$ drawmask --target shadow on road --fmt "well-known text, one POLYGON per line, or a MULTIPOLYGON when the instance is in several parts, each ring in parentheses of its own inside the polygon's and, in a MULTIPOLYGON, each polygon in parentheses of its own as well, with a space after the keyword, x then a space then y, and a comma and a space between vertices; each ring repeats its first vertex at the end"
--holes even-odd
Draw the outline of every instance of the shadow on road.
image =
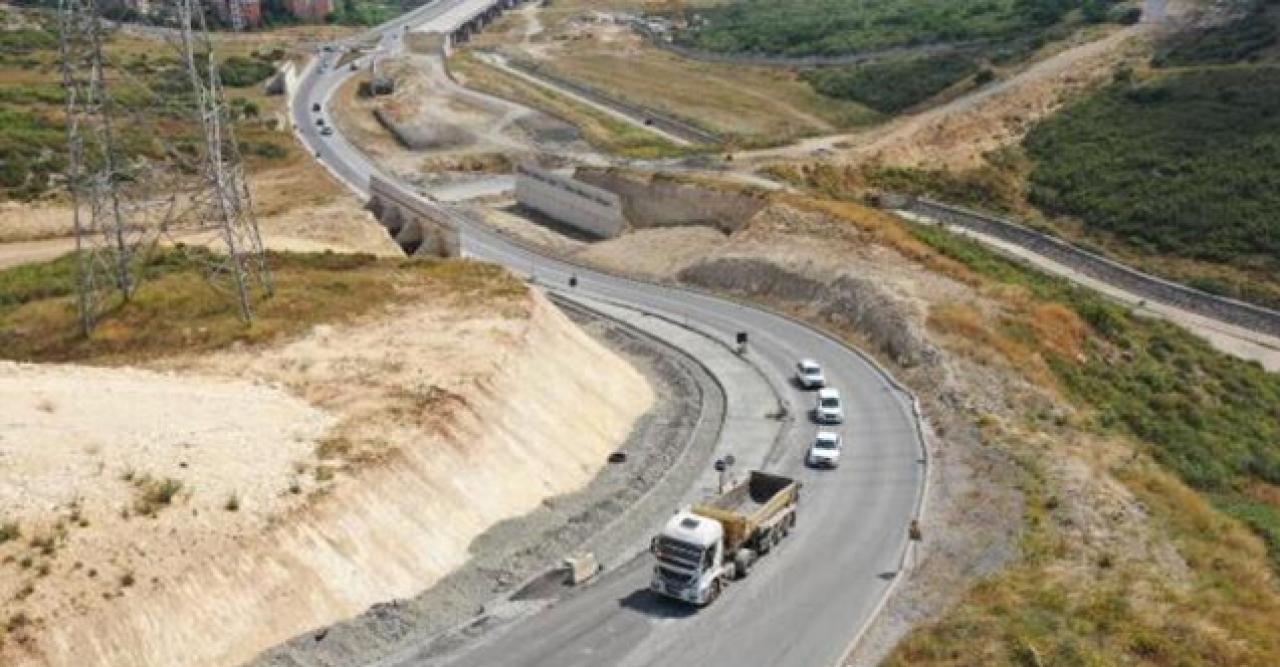
POLYGON ((676 619, 690 617, 698 611, 697 607, 658 595, 645 588, 636 590, 619 600, 619 605, 624 608, 656 618, 669 619, 676 619))

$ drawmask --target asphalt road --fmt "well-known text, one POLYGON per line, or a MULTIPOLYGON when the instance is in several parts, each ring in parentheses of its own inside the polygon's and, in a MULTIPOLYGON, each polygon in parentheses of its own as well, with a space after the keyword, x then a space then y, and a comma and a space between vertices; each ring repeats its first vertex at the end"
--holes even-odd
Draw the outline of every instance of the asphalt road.
MULTIPOLYGON (((767 665, 827 667, 839 661, 855 635, 875 613, 897 573, 907 544, 907 526, 919 507, 926 475, 911 399, 857 352, 798 322, 703 293, 650 284, 596 272, 542 256, 478 224, 459 218, 464 253, 475 258, 497 262, 550 288, 594 297, 683 321, 730 342, 738 330, 750 333, 750 358, 777 381, 778 391, 796 412, 808 412, 814 397, 789 383, 795 361, 808 356, 823 362, 829 382, 843 392, 846 401, 845 450, 841 467, 833 471, 811 471, 802 466, 804 450, 816 430, 802 415, 776 450, 771 470, 797 475, 804 482, 797 531, 712 606, 697 612, 652 596, 645 590, 652 564, 647 554, 612 572, 564 602, 446 656, 416 657, 400 664, 515 665, 647 665, 716 667, 767 665), (570 275, 579 278, 577 287, 567 288, 570 275)), ((329 66, 307 68, 296 91, 293 114, 302 140, 340 177, 358 191, 367 192, 369 175, 378 169, 340 135, 320 136, 311 104, 324 104, 350 71, 329 66)), ((377 30, 385 47, 395 49, 404 24, 431 20, 449 10, 452 0, 441 0, 377 30)), ((339 56, 334 53, 321 56, 332 64, 339 56)))

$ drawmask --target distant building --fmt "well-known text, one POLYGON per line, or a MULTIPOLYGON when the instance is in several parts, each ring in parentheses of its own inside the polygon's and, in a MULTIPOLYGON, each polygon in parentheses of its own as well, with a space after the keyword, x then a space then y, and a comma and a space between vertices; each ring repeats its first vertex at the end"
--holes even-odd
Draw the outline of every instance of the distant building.
POLYGON ((335 0, 285 0, 285 5, 292 14, 303 21, 323 21, 325 17, 334 12, 335 6, 335 0))
POLYGON ((214 0, 212 4, 219 19, 230 26, 233 22, 233 4, 238 8, 243 27, 248 28, 260 27, 263 23, 261 0, 214 0))

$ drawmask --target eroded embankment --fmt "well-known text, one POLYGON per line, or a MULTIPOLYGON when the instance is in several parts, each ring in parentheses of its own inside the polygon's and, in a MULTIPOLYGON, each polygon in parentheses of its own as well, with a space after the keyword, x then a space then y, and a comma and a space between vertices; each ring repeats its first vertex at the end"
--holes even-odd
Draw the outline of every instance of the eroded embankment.
MULTIPOLYGON (((112 562, 130 560, 130 584, 97 580, 74 597, 50 598, 45 609, 33 609, 25 642, 7 646, 6 665, 127 665, 165 667, 238 664, 300 632, 357 614, 376 602, 416 594, 464 562, 471 541, 496 522, 534 510, 546 497, 572 492, 589 482, 652 402, 652 390, 637 371, 577 328, 541 297, 533 293, 503 304, 456 304, 403 308, 355 325, 318 328, 300 340, 270 350, 236 351, 164 364, 191 383, 208 376, 234 377, 276 386, 331 414, 337 423, 315 446, 318 463, 298 461, 291 474, 305 474, 304 499, 256 519, 254 527, 212 532, 201 516, 213 521, 254 513, 249 505, 234 511, 189 486, 190 497, 176 497, 153 519, 135 517, 132 524, 141 530, 112 562)), ((68 538, 83 549, 129 536, 134 528, 113 522, 109 506, 94 509, 93 524, 68 538)), ((185 431, 199 430, 207 424, 164 422, 149 434, 158 447, 176 446, 185 431)), ((240 452, 244 465, 282 445, 265 439, 240 452)), ((37 585, 52 590, 86 574, 59 574, 37 585)), ((282 477, 275 493, 285 498, 299 493, 282 477)), ((114 482, 109 459, 97 484, 114 482)), ((110 409, 120 415, 135 409, 125 400, 110 409)), ((56 570, 79 569, 55 559, 56 570)))

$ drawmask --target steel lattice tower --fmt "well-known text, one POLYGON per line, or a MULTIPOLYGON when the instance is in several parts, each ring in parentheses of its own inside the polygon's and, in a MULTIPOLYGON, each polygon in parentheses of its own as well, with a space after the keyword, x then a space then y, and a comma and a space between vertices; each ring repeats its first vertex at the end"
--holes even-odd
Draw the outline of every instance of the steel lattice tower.
POLYGON ((68 160, 67 181, 72 200, 77 242, 80 321, 87 334, 105 310, 133 296, 150 252, 161 241, 175 245, 190 259, 201 264, 210 283, 235 297, 242 319, 251 321, 254 292, 270 295, 272 284, 243 168, 200 0, 175 0, 163 7, 165 22, 163 30, 172 49, 171 80, 159 92, 130 77, 125 68, 113 67, 104 54, 105 27, 96 0, 60 0, 60 24, 63 79, 67 94, 68 160), (148 154, 125 151, 122 127, 145 131, 157 116, 197 130, 199 139, 188 146, 165 146, 148 154), (132 109, 112 101, 111 86, 119 81, 127 84, 135 98, 132 109))

